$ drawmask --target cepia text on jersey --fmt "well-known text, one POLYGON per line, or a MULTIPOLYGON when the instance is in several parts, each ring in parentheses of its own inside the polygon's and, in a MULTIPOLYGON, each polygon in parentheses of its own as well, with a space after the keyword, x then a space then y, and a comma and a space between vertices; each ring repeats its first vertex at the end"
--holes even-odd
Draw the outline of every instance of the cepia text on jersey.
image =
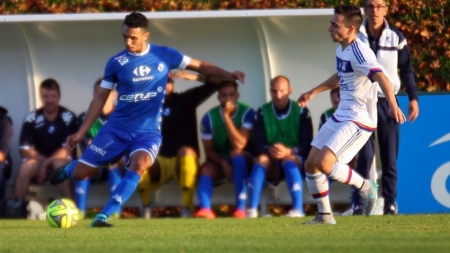
POLYGON ((128 95, 121 95, 119 98, 120 101, 131 102, 136 102, 149 100, 153 97, 155 97, 157 96, 157 92, 148 92, 146 93, 140 93, 128 95))

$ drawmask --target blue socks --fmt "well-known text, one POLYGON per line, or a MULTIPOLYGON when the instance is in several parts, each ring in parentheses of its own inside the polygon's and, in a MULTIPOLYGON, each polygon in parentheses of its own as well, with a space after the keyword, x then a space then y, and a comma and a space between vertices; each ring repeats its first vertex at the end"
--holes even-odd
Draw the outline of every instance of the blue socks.
POLYGON ((249 209, 256 209, 259 203, 260 197, 264 183, 265 183, 266 176, 266 172, 265 168, 258 164, 254 164, 251 175, 249 179, 249 186, 248 184, 249 192, 249 209))
POLYGON ((231 162, 233 166, 233 177, 235 193, 236 207, 238 209, 245 211, 245 208, 247 196, 247 187, 246 183, 247 173, 247 165, 246 160, 244 156, 236 156, 231 159, 231 162))
POLYGON ((86 180, 76 181, 75 182, 75 202, 78 209, 84 214, 85 214, 86 210, 86 205, 87 195, 90 185, 90 179, 84 179, 86 180))
MULTIPOLYGON (((120 168, 112 168, 108 169, 108 182, 110 197, 114 196, 113 195, 113 192, 117 187, 118 186, 122 179, 122 174, 120 168)), ((118 208, 118 209, 113 212, 119 214, 121 213, 121 207, 118 208)))
POLYGON ((120 208, 122 204, 126 202, 136 189, 137 185, 140 180, 141 176, 135 172, 128 169, 125 176, 121 181, 111 195, 112 195, 108 202, 101 212, 108 217, 110 216, 120 208))
POLYGON ((108 179, 109 191, 111 195, 112 193, 121 181, 122 179, 122 175, 120 169, 121 168, 110 168, 108 171, 108 179))
POLYGON ((201 208, 205 208, 210 209, 211 207, 211 201, 213 190, 212 180, 209 176, 201 175, 199 181, 199 183, 197 189, 197 195, 199 203, 199 207, 201 208))
POLYGON ((283 170, 285 174, 286 181, 287 187, 291 196, 292 202, 292 209, 297 210, 303 211, 302 180, 300 172, 295 162, 291 161, 288 161, 283 164, 283 170))

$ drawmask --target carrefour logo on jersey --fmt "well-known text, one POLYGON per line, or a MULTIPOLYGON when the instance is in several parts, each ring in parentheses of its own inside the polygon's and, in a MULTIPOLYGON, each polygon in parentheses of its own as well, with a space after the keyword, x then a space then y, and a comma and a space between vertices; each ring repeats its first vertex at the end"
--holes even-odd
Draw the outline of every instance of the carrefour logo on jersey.
POLYGON ((154 78, 153 76, 149 75, 151 71, 151 68, 147 66, 143 65, 141 65, 133 70, 133 74, 138 77, 136 77, 132 78, 133 82, 137 82, 144 81, 153 80, 154 78))

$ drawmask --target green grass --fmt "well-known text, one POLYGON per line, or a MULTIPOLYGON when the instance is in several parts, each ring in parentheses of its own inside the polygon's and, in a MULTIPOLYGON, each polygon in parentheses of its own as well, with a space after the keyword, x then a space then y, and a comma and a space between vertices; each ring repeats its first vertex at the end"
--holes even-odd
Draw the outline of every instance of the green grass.
POLYGON ((61 253, 78 252, 198 252, 214 253, 219 252, 294 252, 298 253, 311 252, 317 253, 328 252, 380 252, 384 253, 397 252, 450 252, 450 214, 442 215, 379 216, 369 217, 336 217, 337 225, 303 226, 298 224, 313 217, 297 219, 291 218, 264 218, 240 220, 228 218, 220 218, 212 221, 200 219, 155 219, 151 220, 131 219, 111 220, 115 228, 92 229, 88 227, 90 220, 80 221, 75 227, 68 229, 50 228, 45 221, 0 220, 0 252, 57 252, 61 253))

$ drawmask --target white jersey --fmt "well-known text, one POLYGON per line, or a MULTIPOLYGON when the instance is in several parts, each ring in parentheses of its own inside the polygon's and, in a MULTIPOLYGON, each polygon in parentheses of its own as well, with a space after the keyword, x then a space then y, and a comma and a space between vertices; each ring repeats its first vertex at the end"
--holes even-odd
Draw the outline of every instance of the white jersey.
POLYGON ((374 130, 377 125, 377 83, 372 82, 371 78, 374 73, 382 71, 372 50, 364 43, 361 40, 357 39, 344 49, 340 46, 336 49, 337 70, 340 80, 340 103, 333 115, 335 120, 340 121, 352 121, 364 128, 370 130, 374 130))

